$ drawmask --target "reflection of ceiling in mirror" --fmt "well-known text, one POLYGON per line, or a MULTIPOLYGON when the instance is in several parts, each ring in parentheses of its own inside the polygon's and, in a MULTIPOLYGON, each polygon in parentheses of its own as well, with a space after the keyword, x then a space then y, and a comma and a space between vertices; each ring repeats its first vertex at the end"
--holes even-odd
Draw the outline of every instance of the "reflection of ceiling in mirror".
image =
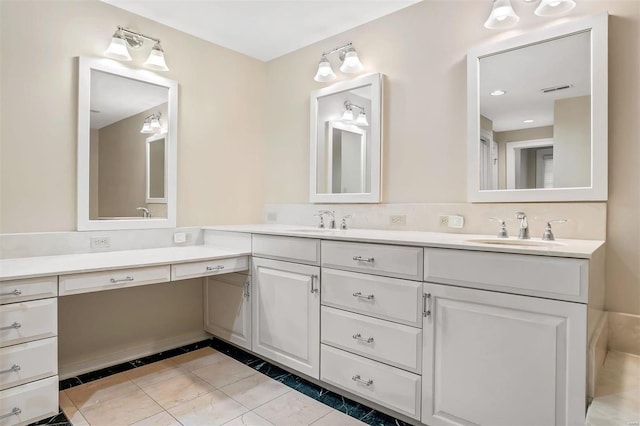
POLYGON ((91 74, 90 129, 99 129, 162 104, 168 102, 168 88, 95 70, 91 70, 91 74))
POLYGON ((493 131, 501 131, 553 125, 554 100, 589 95, 590 91, 590 32, 584 32, 569 36, 485 57, 480 59, 480 113, 493 121, 493 131), (569 89, 543 94, 542 89, 566 85, 573 86, 569 89), (490 96, 493 90, 504 90, 507 94, 500 96, 490 96), (523 123, 525 120, 534 120, 534 123, 523 123))

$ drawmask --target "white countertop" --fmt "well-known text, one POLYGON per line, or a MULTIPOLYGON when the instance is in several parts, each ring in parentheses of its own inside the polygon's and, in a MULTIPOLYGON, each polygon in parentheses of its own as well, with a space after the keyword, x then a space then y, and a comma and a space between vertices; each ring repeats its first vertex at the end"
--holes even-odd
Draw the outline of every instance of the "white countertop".
POLYGON ((104 252, 6 259, 0 260, 0 281, 56 275, 149 266, 182 263, 196 261, 220 259, 250 255, 250 252, 202 245, 192 246, 129 250, 104 252))
POLYGON ((604 245, 604 241, 594 240, 560 239, 555 241, 547 242, 534 238, 523 241, 513 237, 503 240, 489 235, 445 233, 414 231, 380 230, 368 229, 330 230, 304 226, 269 224, 255 224, 251 225, 235 225, 203 227, 204 230, 224 231, 315 238, 330 240, 348 241, 443 248, 509 253, 561 257, 582 258, 589 259, 598 249, 604 245), (489 241, 483 243, 477 240, 489 241))

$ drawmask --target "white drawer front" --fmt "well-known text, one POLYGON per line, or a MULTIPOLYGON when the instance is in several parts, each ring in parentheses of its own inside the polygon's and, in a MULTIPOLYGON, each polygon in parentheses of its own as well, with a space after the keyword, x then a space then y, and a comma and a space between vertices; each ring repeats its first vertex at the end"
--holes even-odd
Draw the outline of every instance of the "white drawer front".
POLYGON ((421 281, 423 273, 423 249, 418 247, 411 247, 387 245, 356 243, 327 241, 322 241, 322 266, 326 267, 363 272, 380 275, 421 281))
POLYGON ((39 420, 53 416, 58 414, 58 375, 1 391, 0 392, 0 426, 15 426, 26 425, 39 420))
POLYGON ((51 276, 38 278, 7 281, 0 282, 0 304, 19 302, 53 297, 57 297, 57 289, 58 280, 57 276, 51 276))
POLYGON ((330 345, 419 374, 421 370, 422 342, 422 329, 407 326, 327 307, 322 307, 321 334, 322 343, 330 345))
POLYGON ((185 279, 200 277, 223 274, 234 272, 247 271, 249 266, 248 256, 241 256, 241 257, 204 261, 176 264, 171 266, 171 280, 174 281, 185 279))
POLYGON ((587 259, 580 259, 497 253, 492 253, 462 250, 425 248, 425 281, 520 294, 544 297, 586 303, 588 292, 587 286, 589 265, 587 259))
POLYGON ((415 419, 420 419, 421 377, 417 375, 374 361, 325 345, 321 345, 321 380, 322 380, 415 419))
POLYGON ((50 338, 29 342, 0 349, 0 390, 19 385, 36 380, 57 375, 57 337, 50 338))
POLYGON ((158 283, 166 282, 170 281, 170 266, 168 265, 150 267, 125 269, 100 272, 73 274, 60 276, 59 281, 59 296, 122 288, 158 283))
POLYGON ((319 265, 320 257, 320 240, 307 238, 264 235, 252 235, 252 252, 255 256, 271 258, 315 265, 319 265))
POLYGON ((0 306, 0 347, 12 345, 43 338, 52 337, 57 336, 57 299, 51 298, 41 300, 9 304, 0 306))
POLYGON ((322 289, 321 294, 322 304, 397 322, 422 328, 421 292, 422 284, 418 282, 344 271, 322 268, 322 289))

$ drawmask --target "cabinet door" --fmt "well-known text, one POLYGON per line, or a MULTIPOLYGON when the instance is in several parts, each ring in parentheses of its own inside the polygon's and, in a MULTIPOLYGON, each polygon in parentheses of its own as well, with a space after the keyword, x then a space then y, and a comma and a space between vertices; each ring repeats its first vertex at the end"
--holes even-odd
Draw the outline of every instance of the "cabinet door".
POLYGON ((422 422, 431 425, 546 425, 585 424, 586 305, 492 292, 426 283, 424 287, 425 301, 423 364, 423 387, 422 422))
POLYGON ((319 267, 265 259, 254 257, 252 273, 253 285, 253 318, 252 325, 253 351, 257 353, 314 378, 319 379, 320 309, 320 290, 319 267))
POLYGON ((220 338, 228 341, 251 351, 251 313, 250 290, 250 276, 235 273, 206 278, 204 293, 205 304, 204 309, 204 326, 205 330, 220 338))

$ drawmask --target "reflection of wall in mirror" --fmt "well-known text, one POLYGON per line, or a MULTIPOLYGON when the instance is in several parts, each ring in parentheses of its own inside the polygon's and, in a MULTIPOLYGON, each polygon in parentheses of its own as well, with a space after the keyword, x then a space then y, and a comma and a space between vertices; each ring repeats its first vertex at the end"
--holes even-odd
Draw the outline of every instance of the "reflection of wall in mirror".
MULTIPOLYGON (((317 114, 318 132, 317 138, 318 144, 317 160, 317 193, 332 193, 331 188, 327 185, 329 180, 327 175, 328 165, 328 145, 329 135, 327 135, 328 123, 332 121, 337 121, 341 120, 344 109, 344 102, 348 100, 352 103, 359 105, 365 108, 369 122, 369 126, 358 126, 366 132, 366 141, 370 141, 370 128, 373 120, 371 116, 371 100, 347 91, 329 95, 318 99, 318 110, 317 114)), ((366 169, 366 185, 371 181, 370 176, 371 170, 369 166, 366 169)), ((366 149, 366 165, 370 164, 371 149, 366 149)), ((359 112, 358 108, 353 108, 354 116, 354 120, 359 112)), ((365 188, 365 192, 370 192, 370 188, 365 188)))
MULTIPOLYGON (((548 139, 553 139, 554 135, 554 130, 553 126, 545 126, 543 127, 539 127, 498 132, 494 132, 494 138, 498 143, 498 156, 499 160, 498 164, 499 176, 499 189, 507 189, 507 160, 506 147, 507 143, 533 140, 548 139)), ((535 176, 530 178, 534 183, 536 180, 535 176)), ((531 188, 536 188, 534 184, 531 188)))
POLYGON ((151 142, 149 142, 149 150, 148 169, 149 177, 149 198, 165 198, 165 137, 151 142))
MULTIPOLYGON (((91 191, 90 196, 90 212, 94 214, 97 209, 97 216, 90 216, 90 220, 100 217, 136 217, 141 215, 137 207, 148 207, 146 201, 146 139, 151 135, 140 133, 144 118, 153 113, 161 112, 163 125, 166 125, 166 120, 168 109, 166 103, 101 128, 98 132, 91 132, 91 159, 96 155, 93 151, 97 146, 97 172, 91 169, 90 176, 93 180, 97 178, 98 183, 90 182, 91 191), (97 135, 97 141, 93 138, 97 135)), ((151 213, 155 217, 166 217, 166 209, 160 207, 159 212, 165 211, 164 216, 151 213)))
POLYGON ((559 166, 554 168, 554 187, 591 187, 591 131, 590 127, 591 107, 591 96, 586 96, 576 97, 556 100, 554 106, 554 163, 559 166))
POLYGON ((352 132, 334 129, 333 142, 332 193, 359 193, 364 192, 362 170, 362 139, 361 135, 352 132))

